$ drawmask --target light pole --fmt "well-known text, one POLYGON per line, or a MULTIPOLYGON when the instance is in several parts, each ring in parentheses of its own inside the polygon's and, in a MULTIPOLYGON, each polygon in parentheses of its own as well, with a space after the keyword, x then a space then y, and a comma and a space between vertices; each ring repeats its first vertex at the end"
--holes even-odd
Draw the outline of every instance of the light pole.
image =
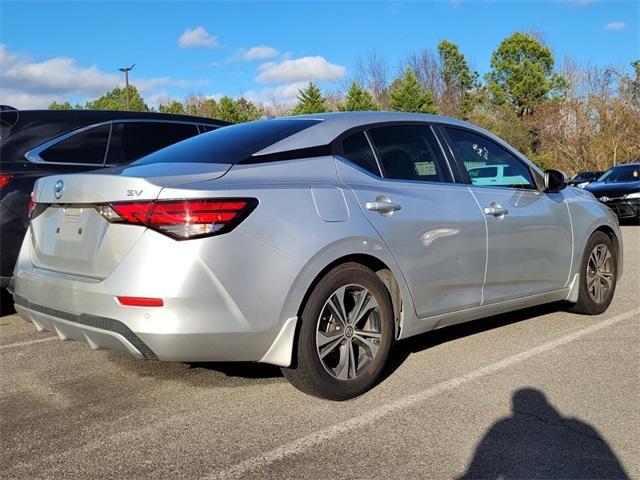
POLYGON ((129 84, 128 75, 129 71, 133 69, 135 65, 136 64, 132 64, 130 67, 126 67, 120 68, 117 70, 124 72, 125 76, 125 87, 126 109, 130 111, 129 89, 129 84))

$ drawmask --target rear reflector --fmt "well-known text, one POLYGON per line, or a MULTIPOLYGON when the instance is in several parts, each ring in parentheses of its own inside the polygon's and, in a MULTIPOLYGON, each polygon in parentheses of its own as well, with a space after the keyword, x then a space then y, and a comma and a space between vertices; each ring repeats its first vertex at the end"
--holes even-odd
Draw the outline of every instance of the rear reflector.
POLYGON ((0 188, 4 188, 9 182, 13 177, 13 175, 3 174, 4 175, 0 175, 0 188))
POLYGON ((127 223, 146 226, 179 240, 197 238, 229 232, 250 214, 259 202, 254 198, 226 198, 221 199, 173 200, 113 203, 96 206, 97 211, 109 222, 127 223))
POLYGON ((164 304, 163 299, 159 298, 132 297, 118 296, 117 299, 120 304, 124 306, 150 307, 162 307, 164 304))

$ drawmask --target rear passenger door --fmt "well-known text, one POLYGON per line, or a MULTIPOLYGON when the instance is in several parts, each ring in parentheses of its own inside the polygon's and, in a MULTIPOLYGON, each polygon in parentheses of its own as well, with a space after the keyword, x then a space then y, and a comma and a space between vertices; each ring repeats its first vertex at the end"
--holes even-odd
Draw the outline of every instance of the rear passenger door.
POLYGON ((199 134, 197 124, 159 121, 127 121, 113 123, 106 161, 106 165, 113 165, 130 163, 140 158, 170 145, 199 134))
POLYGON ((484 278, 486 237, 484 219, 475 201, 465 185, 453 183, 453 175, 444 157, 440 145, 427 123, 410 123, 376 127, 353 133, 344 139, 337 153, 339 173, 342 179, 353 191, 364 214, 389 247, 407 280, 418 317, 425 317, 454 310, 478 306, 481 302, 481 291, 484 278))
POLYGON ((568 282, 572 256, 572 235, 568 209, 562 192, 550 194, 539 191, 530 167, 512 152, 480 133, 462 128, 445 126, 443 130, 462 171, 469 174, 470 189, 485 213, 488 235, 487 275, 483 295, 485 304, 563 288, 568 282))

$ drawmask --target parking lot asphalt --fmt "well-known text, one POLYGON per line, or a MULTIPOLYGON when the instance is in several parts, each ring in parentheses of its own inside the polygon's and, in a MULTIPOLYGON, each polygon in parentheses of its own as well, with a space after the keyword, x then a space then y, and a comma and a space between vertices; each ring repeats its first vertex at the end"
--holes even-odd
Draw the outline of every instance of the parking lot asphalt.
POLYGON ((277 368, 258 364, 184 364, 134 360, 125 354, 92 350, 80 342, 62 342, 48 332, 39 333, 14 314, 0 318, 0 478, 294 478, 299 479, 362 478, 640 478, 640 227, 624 226, 625 271, 610 309, 600 316, 588 317, 563 312, 559 305, 543 306, 436 331, 397 344, 383 382, 358 399, 339 403, 318 400, 298 392, 285 381, 277 368))

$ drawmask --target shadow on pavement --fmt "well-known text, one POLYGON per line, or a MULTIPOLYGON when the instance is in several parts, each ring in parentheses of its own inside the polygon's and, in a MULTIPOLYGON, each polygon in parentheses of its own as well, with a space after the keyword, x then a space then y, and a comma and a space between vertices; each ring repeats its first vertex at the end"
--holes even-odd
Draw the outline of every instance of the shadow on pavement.
POLYGON ((538 306, 494 316, 483 318, 460 324, 430 331, 398 342, 394 345, 390 353, 386 368, 382 375, 380 383, 394 373, 412 353, 416 353, 457 339, 480 333, 536 317, 561 311, 567 307, 561 302, 538 306))
POLYGON ((625 479, 629 477, 618 459, 607 443, 594 427, 576 418, 564 417, 548 401, 544 393, 536 389, 524 388, 516 391, 512 398, 512 415, 496 422, 487 432, 477 446, 466 472, 458 479, 512 479, 516 478, 549 479, 592 479, 596 478, 625 479))
MULTIPOLYGON (((390 375, 413 353, 427 349, 440 344, 470 335, 542 315, 561 310, 562 306, 556 303, 478 320, 429 332, 396 343, 392 349, 386 368, 378 384, 390 375)), ((259 378, 269 378, 282 377, 279 367, 266 364, 254 363, 230 363, 189 363, 190 368, 200 368, 222 373, 228 377, 259 378)))
POLYGON ((0 291, 0 316, 10 315, 16 313, 13 304, 13 297, 6 289, 2 288, 0 291))

